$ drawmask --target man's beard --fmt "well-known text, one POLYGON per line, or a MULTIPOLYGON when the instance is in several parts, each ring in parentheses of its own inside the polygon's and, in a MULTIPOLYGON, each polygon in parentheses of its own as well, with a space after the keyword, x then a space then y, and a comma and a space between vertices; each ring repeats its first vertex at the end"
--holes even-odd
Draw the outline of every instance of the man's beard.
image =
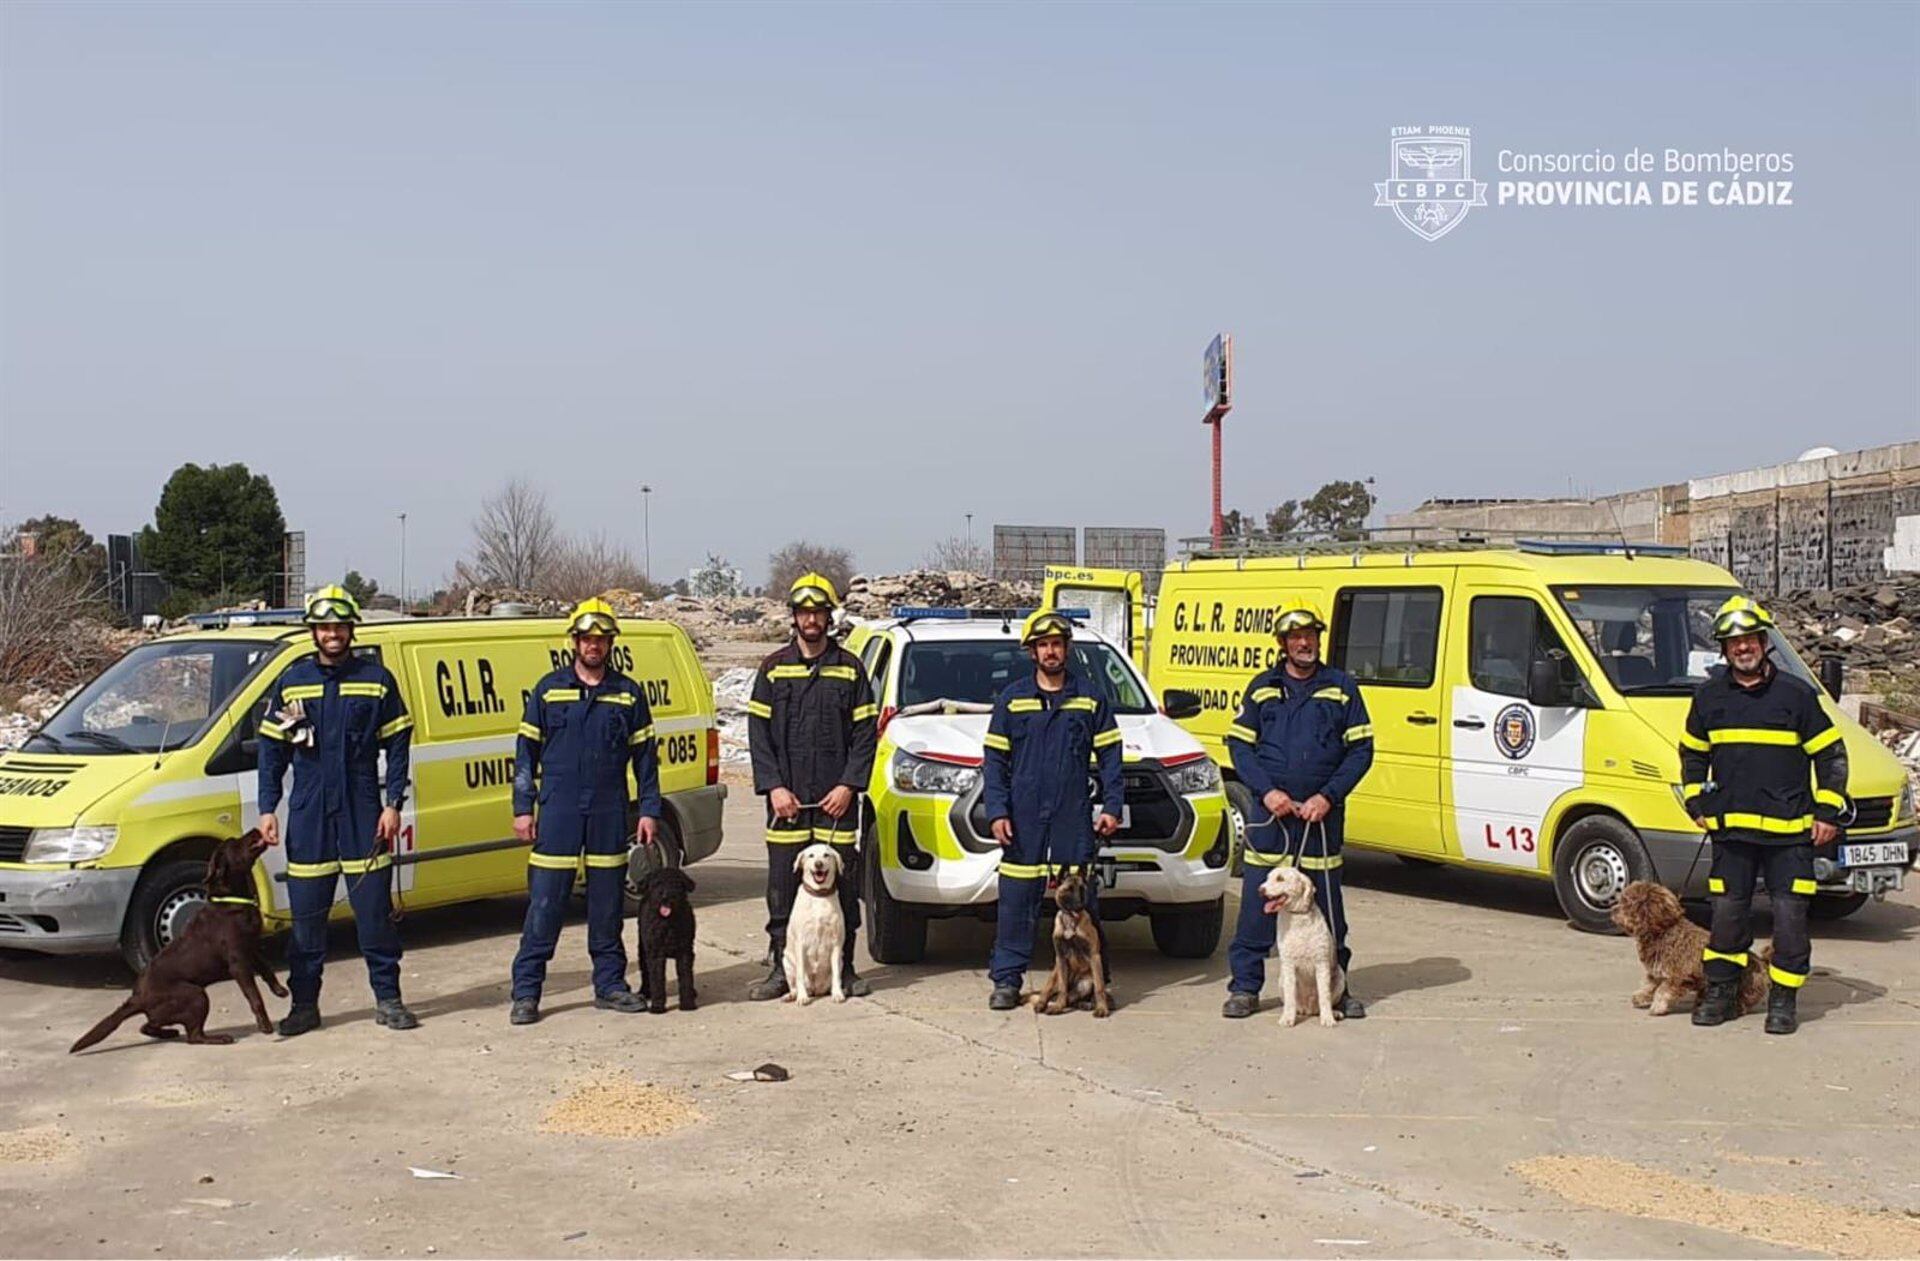
POLYGON ((1050 678, 1058 678, 1066 672, 1066 663, 1062 661, 1056 664, 1050 664, 1042 661, 1038 663, 1039 670, 1050 678))

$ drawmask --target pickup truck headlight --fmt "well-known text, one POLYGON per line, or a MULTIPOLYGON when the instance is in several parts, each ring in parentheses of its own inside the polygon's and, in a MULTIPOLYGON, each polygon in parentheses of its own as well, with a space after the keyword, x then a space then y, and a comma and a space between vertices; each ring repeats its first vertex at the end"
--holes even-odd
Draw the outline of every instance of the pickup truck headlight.
POLYGON ((1167 768, 1164 772, 1173 791, 1179 795, 1188 795, 1208 792, 1217 789, 1221 782, 1218 768, 1211 758, 1203 757, 1176 767, 1167 768))
POLYGON ((64 828, 39 828, 32 831, 22 858, 24 862, 75 863, 95 860, 106 854, 117 841, 117 827, 110 825, 89 825, 64 828))
POLYGON ((896 751, 891 764, 891 778, 896 789, 907 792, 963 795, 971 791, 979 781, 981 771, 976 767, 960 765, 921 757, 902 751, 896 751))

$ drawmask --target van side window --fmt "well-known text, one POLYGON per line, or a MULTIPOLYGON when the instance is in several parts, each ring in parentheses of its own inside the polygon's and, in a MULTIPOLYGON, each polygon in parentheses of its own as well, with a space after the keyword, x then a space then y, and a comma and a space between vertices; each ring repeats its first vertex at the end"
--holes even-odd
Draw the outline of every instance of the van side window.
POLYGON ((1473 686, 1482 691, 1524 699, 1527 694, 1528 672, 1533 661, 1566 654, 1563 643, 1534 600, 1528 597, 1482 596, 1473 598, 1470 608, 1469 675, 1473 686))
POLYGON ((1329 661, 1363 684, 1427 688, 1434 682, 1442 600, 1440 588, 1347 589, 1339 592, 1329 661))

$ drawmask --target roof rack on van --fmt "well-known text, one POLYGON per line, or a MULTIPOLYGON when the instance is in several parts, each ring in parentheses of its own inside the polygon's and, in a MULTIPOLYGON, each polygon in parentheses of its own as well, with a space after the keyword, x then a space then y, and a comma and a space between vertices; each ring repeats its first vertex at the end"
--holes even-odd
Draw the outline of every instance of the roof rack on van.
POLYGON ((1346 532, 1337 537, 1255 532, 1224 539, 1217 547, 1210 536, 1180 538, 1182 560, 1323 556, 1385 554, 1504 549, 1540 554, 1686 557, 1691 553, 1686 546, 1629 541, 1619 534, 1480 528, 1447 528, 1425 525, 1372 528, 1346 532))
POLYGON ((302 608, 278 608, 259 610, 232 610, 201 614, 189 615, 185 620, 202 629, 218 629, 257 625, 286 625, 299 624, 305 615, 302 608))

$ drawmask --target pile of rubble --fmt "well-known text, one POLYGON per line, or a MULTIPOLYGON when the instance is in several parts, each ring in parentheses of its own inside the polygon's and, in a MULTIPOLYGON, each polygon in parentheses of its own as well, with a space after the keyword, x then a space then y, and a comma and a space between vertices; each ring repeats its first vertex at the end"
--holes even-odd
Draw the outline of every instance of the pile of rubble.
POLYGON ((750 761, 746 706, 751 694, 756 671, 754 667, 741 666, 725 670, 713 679, 713 686, 717 727, 719 731, 721 760, 723 764, 744 765, 750 761))
POLYGON ((1920 676, 1920 579, 1902 579, 1879 584, 1826 591, 1791 591, 1775 597, 1768 603, 1781 630, 1811 666, 1824 656, 1839 656, 1846 665, 1850 692, 1909 688, 1920 676))
POLYGON ((890 616, 896 606, 991 608, 1030 608, 1038 605, 1041 589, 1038 584, 1023 582, 1004 582, 963 571, 916 570, 904 574, 883 576, 855 575, 844 597, 847 612, 854 617, 875 618, 890 616))
POLYGON ((21 695, 7 712, 0 712, 0 752, 18 748, 39 725, 62 705, 77 690, 77 686, 63 691, 39 690, 29 691, 21 695))

